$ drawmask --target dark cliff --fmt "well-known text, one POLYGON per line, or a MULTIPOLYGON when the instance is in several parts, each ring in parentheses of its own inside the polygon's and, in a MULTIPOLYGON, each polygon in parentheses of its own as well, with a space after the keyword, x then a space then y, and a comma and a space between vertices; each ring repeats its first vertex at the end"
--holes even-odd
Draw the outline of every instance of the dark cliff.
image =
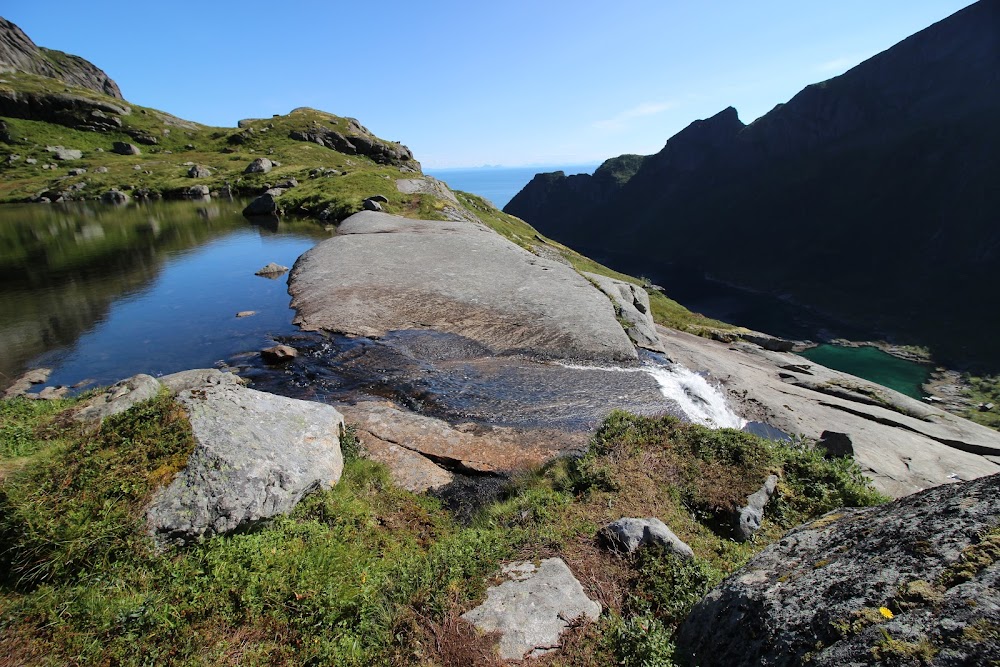
POLYGON ((58 51, 39 47, 16 25, 0 16, 0 72, 13 70, 62 80, 66 83, 120 99, 122 95, 116 83, 104 72, 85 59, 58 51))
POLYGON ((592 191, 568 197, 565 187, 546 197, 535 180, 505 209, 561 241, 585 249, 597 247, 642 259, 659 258, 759 290, 785 295, 900 342, 929 345, 941 360, 1000 368, 992 338, 1000 317, 990 305, 1000 284, 1000 230, 995 223, 1000 204, 1000 128, 1000 2, 983 0, 918 33, 834 79, 810 86, 746 127, 732 108, 693 124, 670 139, 659 153, 646 159, 635 175, 597 206, 592 191), (558 216, 549 212, 558 197, 558 216))

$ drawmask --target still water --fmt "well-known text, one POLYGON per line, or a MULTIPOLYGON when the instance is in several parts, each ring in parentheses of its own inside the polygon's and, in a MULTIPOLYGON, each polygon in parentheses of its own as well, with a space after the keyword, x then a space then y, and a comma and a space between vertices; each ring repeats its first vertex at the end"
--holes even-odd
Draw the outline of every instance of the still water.
POLYGON ((923 398, 922 385, 928 381, 931 369, 929 366, 898 358, 888 354, 877 348, 868 346, 856 347, 847 347, 824 344, 800 353, 804 357, 825 366, 867 379, 917 399, 923 398))
POLYGON ((270 345, 273 337, 294 333, 285 275, 273 280, 254 275, 255 271, 272 261, 290 268, 298 256, 329 234, 314 222, 280 223, 275 230, 252 226, 241 216, 241 202, 162 202, 114 208, 96 204, 0 206, 0 388, 29 367, 43 366, 55 369, 47 384, 70 386, 86 380, 107 385, 134 373, 163 374, 190 368, 211 366, 236 354, 270 345), (239 311, 257 311, 255 316, 235 318, 239 311))

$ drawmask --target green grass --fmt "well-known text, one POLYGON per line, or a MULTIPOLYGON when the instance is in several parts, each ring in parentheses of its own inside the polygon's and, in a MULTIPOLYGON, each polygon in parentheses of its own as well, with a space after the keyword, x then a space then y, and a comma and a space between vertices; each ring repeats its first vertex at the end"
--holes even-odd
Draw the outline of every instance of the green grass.
POLYGON ((968 387, 962 394, 973 404, 970 408, 964 411, 961 416, 980 424, 1000 431, 1000 375, 986 376, 965 375, 964 379, 968 383, 968 387), (994 403, 994 409, 987 411, 980 411, 977 406, 983 403, 994 403))
POLYGON ((672 664, 672 631, 702 593, 794 522, 818 515, 841 501, 865 504, 879 501, 850 462, 825 462, 821 457, 734 431, 712 431, 672 420, 612 413, 582 460, 559 460, 520 479, 504 498, 484 508, 470 526, 458 525, 436 500, 395 488, 383 467, 359 457, 357 440, 350 431, 344 441, 345 471, 340 483, 329 491, 310 495, 292 512, 245 533, 215 538, 194 546, 156 551, 145 530, 143 509, 155 487, 167 483, 191 450, 190 428, 176 404, 165 394, 107 421, 98 433, 84 433, 58 414, 63 406, 15 400, 2 403, 3 431, 21 433, 30 444, 18 454, 25 463, 0 483, 0 653, 21 656, 27 664, 217 664, 270 665, 467 664, 472 649, 488 656, 490 639, 470 632, 457 615, 483 597, 488 578, 504 560, 563 557, 607 611, 597 623, 573 631, 553 664, 672 664), (694 562, 653 550, 626 559, 598 548, 593 536, 600 526, 621 516, 659 516, 697 552, 694 562), (735 544, 717 516, 771 471, 784 475, 775 503, 756 542, 735 544))

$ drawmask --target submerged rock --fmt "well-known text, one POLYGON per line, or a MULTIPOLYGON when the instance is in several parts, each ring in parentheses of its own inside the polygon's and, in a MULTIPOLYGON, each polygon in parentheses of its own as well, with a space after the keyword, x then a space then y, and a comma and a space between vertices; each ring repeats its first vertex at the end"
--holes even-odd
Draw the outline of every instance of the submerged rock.
POLYGON ((156 492, 147 510, 150 532, 160 544, 182 544, 243 528, 260 520, 290 511, 310 491, 329 488, 340 479, 343 467, 340 439, 344 425, 342 414, 330 406, 263 393, 223 379, 217 384, 193 385, 194 377, 176 381, 187 387, 176 398, 188 414, 196 444, 187 464, 170 485, 156 492))
POLYGON ((500 632, 500 655, 503 660, 517 660, 540 655, 558 647, 560 636, 576 618, 584 617, 592 621, 601 615, 601 605, 587 597, 580 584, 563 560, 556 558, 542 560, 538 567, 529 562, 511 563, 503 568, 502 573, 507 580, 499 585, 488 589, 486 602, 461 616, 484 632, 500 632))
POLYGON ((837 511, 791 531, 718 586, 696 605, 677 633, 677 654, 683 661, 707 667, 892 664, 987 665, 1000 661, 1000 643, 995 640, 1000 621, 1000 474, 968 482, 940 486, 879 507, 837 511))
POLYGON ((269 262, 269 263, 254 273, 255 275, 264 277, 273 278, 277 277, 285 273, 289 270, 288 267, 283 266, 273 262, 269 262))

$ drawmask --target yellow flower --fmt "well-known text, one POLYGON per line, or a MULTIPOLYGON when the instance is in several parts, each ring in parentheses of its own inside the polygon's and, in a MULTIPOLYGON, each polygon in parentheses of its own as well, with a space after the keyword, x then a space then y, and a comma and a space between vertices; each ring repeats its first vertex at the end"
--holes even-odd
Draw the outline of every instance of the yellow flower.
POLYGON ((893 619, 894 615, 891 610, 883 606, 878 609, 881 615, 887 619, 893 619))

